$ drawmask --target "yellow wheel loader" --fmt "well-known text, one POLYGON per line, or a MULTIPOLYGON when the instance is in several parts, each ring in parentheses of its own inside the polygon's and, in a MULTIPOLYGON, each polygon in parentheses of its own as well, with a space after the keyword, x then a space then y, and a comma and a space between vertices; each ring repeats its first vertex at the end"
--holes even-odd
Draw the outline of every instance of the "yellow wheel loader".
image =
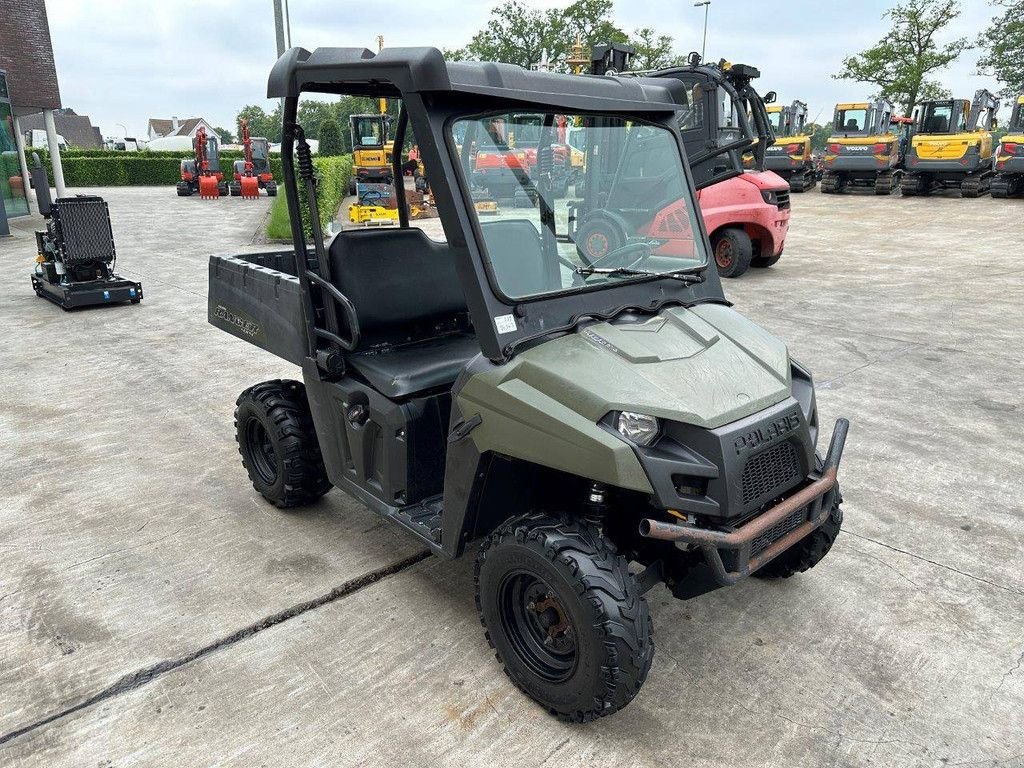
POLYGON ((872 102, 842 103, 836 105, 833 121, 833 132, 828 141, 822 161, 821 192, 826 193, 841 193, 852 187, 873 188, 876 194, 889 195, 899 186, 901 171, 910 134, 909 120, 893 116, 893 105, 884 98, 872 102))
POLYGON ((925 101, 915 107, 914 116, 915 135, 912 139, 902 186, 904 196, 924 195, 939 189, 959 188, 964 198, 975 198, 990 189, 995 173, 993 166, 993 131, 999 100, 986 89, 979 89, 972 100, 954 99, 925 101))
POLYGON ((992 198, 1005 198, 1010 196, 1024 194, 1024 93, 1016 97, 1008 128, 1008 132, 1002 139, 996 155, 995 169, 996 174, 991 186, 992 198))
POLYGON ((808 114, 807 104, 798 100, 789 105, 770 105, 766 109, 777 142, 765 150, 765 168, 776 173, 788 182, 792 192, 803 192, 814 188, 817 182, 812 156, 811 137, 805 133, 808 114))

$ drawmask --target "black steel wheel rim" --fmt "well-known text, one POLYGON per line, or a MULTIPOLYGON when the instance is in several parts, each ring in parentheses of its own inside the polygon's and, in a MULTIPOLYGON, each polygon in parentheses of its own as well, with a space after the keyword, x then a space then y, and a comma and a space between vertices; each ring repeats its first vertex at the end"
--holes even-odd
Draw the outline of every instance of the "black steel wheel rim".
POLYGON ((502 628, 517 657, 536 676, 548 683, 560 683, 571 677, 577 667, 578 655, 575 628, 556 594, 545 581, 533 573, 518 571, 505 576, 499 588, 498 605, 502 628))
POLYGON ((264 483, 271 486, 275 484, 278 474, 276 452, 267 430, 258 418, 253 417, 246 423, 245 437, 249 455, 254 469, 264 483))

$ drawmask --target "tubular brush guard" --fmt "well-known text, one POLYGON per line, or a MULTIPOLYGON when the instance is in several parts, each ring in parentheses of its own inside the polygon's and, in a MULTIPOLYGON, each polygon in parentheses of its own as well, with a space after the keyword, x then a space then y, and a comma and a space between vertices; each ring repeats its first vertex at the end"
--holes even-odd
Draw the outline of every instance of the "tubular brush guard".
POLYGON ((824 504, 825 499, 833 500, 832 492, 836 485, 838 470, 849 426, 848 419, 839 419, 836 423, 820 477, 789 497, 739 528, 727 532, 674 524, 646 518, 640 522, 640 534, 649 538, 693 544, 699 546, 718 583, 728 586, 751 574, 816 530, 831 512, 833 504, 824 504), (752 550, 755 541, 806 507, 806 519, 800 525, 753 554, 752 550), (735 552, 735 570, 727 570, 722 558, 722 550, 735 552))

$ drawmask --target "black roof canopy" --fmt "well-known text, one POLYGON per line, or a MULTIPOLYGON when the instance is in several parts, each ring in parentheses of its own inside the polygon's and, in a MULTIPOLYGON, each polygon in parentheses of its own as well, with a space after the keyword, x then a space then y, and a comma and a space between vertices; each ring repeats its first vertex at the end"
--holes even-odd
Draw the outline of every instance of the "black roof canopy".
POLYGON ((462 94, 522 101, 566 110, 662 113, 678 109, 671 91, 685 88, 678 81, 640 77, 579 76, 527 70, 515 65, 486 62, 446 62, 438 49, 427 47, 385 49, 377 53, 363 48, 317 48, 313 53, 301 48, 292 48, 279 59, 271 72, 268 84, 268 98, 293 97, 306 90, 361 95, 400 97, 403 92, 462 94))

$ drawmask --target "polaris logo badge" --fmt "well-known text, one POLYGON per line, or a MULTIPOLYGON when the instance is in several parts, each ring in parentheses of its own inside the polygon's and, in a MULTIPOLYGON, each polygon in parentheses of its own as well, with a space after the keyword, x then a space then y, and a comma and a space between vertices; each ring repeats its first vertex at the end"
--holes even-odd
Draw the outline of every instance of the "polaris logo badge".
POLYGON ((222 305, 218 305, 215 309, 214 314, 216 318, 236 327, 244 334, 250 337, 254 337, 260 332, 260 328, 258 324, 250 320, 248 320, 232 312, 222 305))
POLYGON ((779 438, 792 432, 798 428, 801 422, 800 417, 796 412, 781 417, 765 425, 760 426, 734 439, 734 449, 738 455, 768 443, 773 442, 779 438))

